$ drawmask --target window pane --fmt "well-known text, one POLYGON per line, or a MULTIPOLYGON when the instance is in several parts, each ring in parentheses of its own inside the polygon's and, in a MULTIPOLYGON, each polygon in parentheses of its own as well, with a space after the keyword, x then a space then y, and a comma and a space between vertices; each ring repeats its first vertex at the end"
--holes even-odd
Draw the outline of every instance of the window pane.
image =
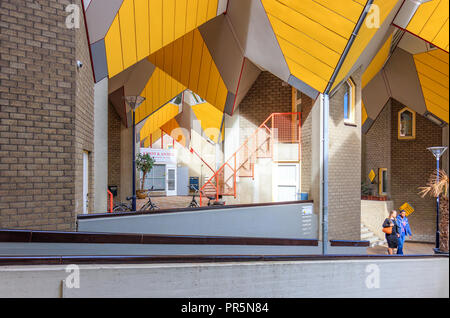
POLYGON ((383 170, 382 173, 382 191, 383 193, 387 193, 387 170, 383 170))
POLYGON ((404 111, 400 116, 400 136, 411 136, 413 135, 412 128, 412 123, 413 117, 412 113, 408 111, 404 111))
POLYGON ((349 119, 349 94, 348 90, 347 90, 344 95, 344 119, 349 119))

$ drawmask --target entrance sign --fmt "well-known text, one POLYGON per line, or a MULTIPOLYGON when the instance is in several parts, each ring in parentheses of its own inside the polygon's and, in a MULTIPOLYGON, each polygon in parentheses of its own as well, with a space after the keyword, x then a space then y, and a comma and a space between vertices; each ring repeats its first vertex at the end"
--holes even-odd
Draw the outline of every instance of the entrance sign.
POLYGON ((163 149, 145 148, 141 148, 141 151, 140 149, 141 154, 149 154, 155 161, 155 163, 162 164, 170 163, 172 164, 176 164, 177 162, 176 157, 176 150, 174 149, 163 149))

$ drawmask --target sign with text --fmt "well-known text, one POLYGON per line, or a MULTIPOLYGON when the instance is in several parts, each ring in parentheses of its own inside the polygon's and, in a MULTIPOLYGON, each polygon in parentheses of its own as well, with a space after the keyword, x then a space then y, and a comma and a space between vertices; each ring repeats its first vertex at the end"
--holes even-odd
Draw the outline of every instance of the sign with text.
POLYGON ((414 212, 415 211, 413 207, 409 204, 406 201, 401 207, 400 205, 399 211, 401 212, 403 209, 406 213, 406 216, 408 216, 414 212))
POLYGON ((141 154, 148 154, 154 159, 156 164, 164 164, 168 163, 175 164, 177 163, 176 154, 176 150, 174 149, 163 149, 145 148, 141 148, 140 151, 141 154))

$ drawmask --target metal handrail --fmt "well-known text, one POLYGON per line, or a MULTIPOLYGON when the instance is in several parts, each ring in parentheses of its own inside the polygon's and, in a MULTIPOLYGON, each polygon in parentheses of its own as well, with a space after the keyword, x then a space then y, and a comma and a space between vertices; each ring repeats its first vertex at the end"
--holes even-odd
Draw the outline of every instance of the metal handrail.
MULTIPOLYGON (((267 140, 270 140, 271 146, 270 148, 271 152, 271 156, 273 159, 273 137, 274 139, 273 131, 274 125, 273 120, 275 116, 280 115, 299 115, 299 128, 298 143, 300 143, 301 134, 300 130, 301 124, 301 112, 287 112, 285 113, 273 113, 255 130, 253 134, 248 137, 242 144, 233 154, 214 174, 201 188, 200 190, 204 190, 204 189, 208 184, 213 186, 216 192, 216 200, 220 199, 219 198, 219 185, 218 183, 219 173, 224 170, 227 165, 230 168, 232 172, 230 176, 225 180, 223 186, 225 186, 230 179, 233 178, 233 182, 234 196, 236 199, 236 181, 237 173, 243 166, 258 150, 267 140), (256 144, 254 151, 250 151, 246 158, 242 161, 245 163, 240 163, 238 168, 236 161, 237 155, 245 146, 249 150, 248 144, 252 138, 257 138, 257 135, 261 128, 265 130, 263 131, 268 131, 268 136, 261 145, 256 144), (272 120, 270 127, 270 129, 268 123, 272 120), (215 179, 216 184, 212 183, 215 179)), ((254 177, 254 168, 251 164, 252 173, 252 177, 254 177)), ((202 195, 200 195, 200 207, 202 204, 202 195)))

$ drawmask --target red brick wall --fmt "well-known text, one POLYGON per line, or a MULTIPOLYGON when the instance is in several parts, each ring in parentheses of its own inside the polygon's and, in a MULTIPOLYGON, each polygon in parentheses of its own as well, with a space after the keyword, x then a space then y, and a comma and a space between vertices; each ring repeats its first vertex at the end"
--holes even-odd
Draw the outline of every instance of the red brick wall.
POLYGON ((435 236, 435 230, 436 204, 433 198, 421 198, 418 194, 420 187, 425 185, 430 175, 436 169, 436 163, 433 155, 425 148, 442 144, 442 129, 419 114, 416 114, 416 138, 412 140, 398 140, 398 112, 406 106, 392 99, 382 110, 363 140, 364 144, 363 163, 364 174, 362 178, 367 180, 366 176, 372 168, 376 173, 375 192, 378 196, 378 168, 388 168, 388 199, 393 201, 394 208, 398 209, 403 203, 407 202, 414 207, 415 211, 409 218, 414 236, 413 240, 434 242, 435 236))
POLYGON ((120 201, 120 195, 121 155, 121 120, 114 107, 109 103, 108 114, 108 187, 113 185, 118 186, 118 191, 117 196, 113 199, 116 201, 120 201))
POLYGON ((425 186, 431 173, 436 169, 436 162, 434 156, 425 148, 442 144, 442 129, 419 114, 416 114, 416 139, 412 140, 398 140, 397 135, 398 112, 405 106, 392 99, 391 152, 391 198, 394 203, 394 208, 398 209, 404 202, 410 203, 416 210, 409 218, 412 231, 415 235, 414 239, 422 241, 434 241, 435 235, 436 204, 434 199, 428 198, 421 198, 418 194, 418 187, 425 186))
POLYGON ((245 141, 246 138, 274 112, 291 112, 292 106, 292 91, 290 85, 283 85, 283 81, 266 71, 260 73, 257 79, 239 106, 240 126, 241 131, 240 135, 241 143, 245 141))

